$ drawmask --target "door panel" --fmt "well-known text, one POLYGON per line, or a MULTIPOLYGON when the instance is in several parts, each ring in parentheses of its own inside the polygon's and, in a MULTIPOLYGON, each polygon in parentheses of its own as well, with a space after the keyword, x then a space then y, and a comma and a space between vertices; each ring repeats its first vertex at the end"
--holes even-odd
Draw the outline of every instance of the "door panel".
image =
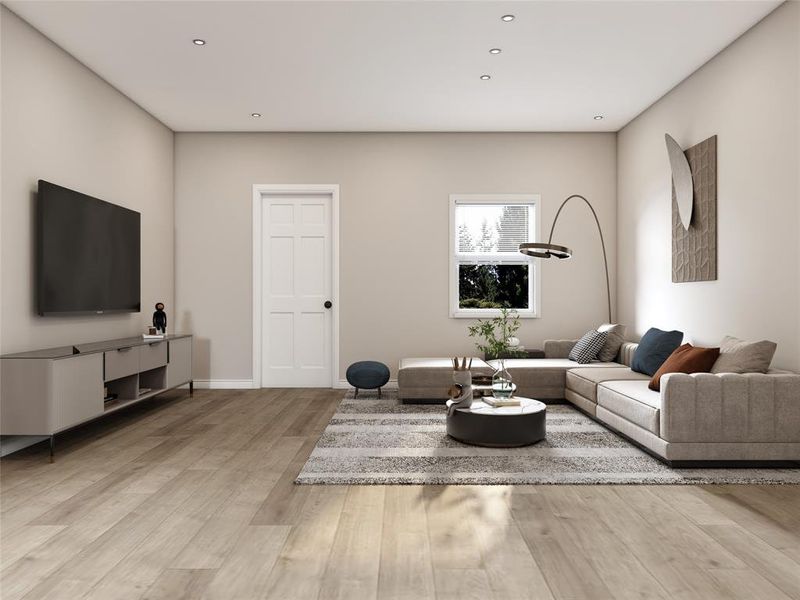
POLYGON ((272 265, 270 283, 271 289, 271 293, 276 296, 293 296, 294 292, 293 270, 292 266, 294 262, 294 239, 290 237, 273 237, 270 241, 269 249, 271 256, 284 257, 284 259, 277 261, 272 265))
POLYGON ((276 368, 289 369, 293 368, 294 330, 293 324, 294 320, 294 313, 283 313, 273 312, 270 314, 269 327, 270 331, 268 353, 270 367, 274 369, 276 368))
POLYGON ((332 373, 332 311, 324 307, 325 302, 332 299, 332 197, 330 193, 301 195, 263 196, 262 225, 262 269, 262 324, 262 386, 267 387, 330 387, 332 373))
POLYGON ((284 204, 277 202, 271 204, 270 209, 270 219, 273 225, 294 225, 294 204, 284 204))
POLYGON ((309 237, 305 236, 300 239, 300 251, 299 260, 304 266, 298 274, 299 278, 299 291, 302 296, 321 297, 325 295, 325 268, 326 258, 325 237, 309 237))
POLYGON ((325 321, 324 314, 318 312, 316 313, 300 313, 298 344, 298 362, 304 369, 319 369, 325 367, 326 354, 322 346, 313 341, 325 338, 325 321))
POLYGON ((306 225, 326 225, 326 213, 325 206, 317 204, 305 204, 301 206, 301 215, 302 223, 306 225))

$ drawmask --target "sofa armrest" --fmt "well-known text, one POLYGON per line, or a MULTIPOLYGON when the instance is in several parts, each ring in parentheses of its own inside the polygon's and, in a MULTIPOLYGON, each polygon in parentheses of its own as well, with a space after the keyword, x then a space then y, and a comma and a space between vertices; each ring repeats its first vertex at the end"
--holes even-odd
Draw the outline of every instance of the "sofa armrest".
POLYGON ((670 442, 800 442, 800 374, 723 374, 700 373, 693 374, 671 373, 663 376, 661 382, 660 438, 670 442))
POLYGON ((578 340, 545 340, 544 345, 545 358, 567 358, 570 352, 578 340))
POLYGON ((616 361, 626 366, 630 367, 632 363, 633 357, 639 344, 631 342, 623 342, 621 346, 618 354, 616 358, 616 361))

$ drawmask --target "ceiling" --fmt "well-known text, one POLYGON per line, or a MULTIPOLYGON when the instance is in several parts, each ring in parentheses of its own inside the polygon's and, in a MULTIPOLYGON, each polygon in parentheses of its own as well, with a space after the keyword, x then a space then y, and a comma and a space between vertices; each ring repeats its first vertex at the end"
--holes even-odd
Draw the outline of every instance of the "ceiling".
POLYGON ((393 1, 249 2, 226 1, 6 1, 7 6, 175 131, 616 131, 780 4, 776 1, 639 1, 619 2, 393 1), (192 44, 194 38, 206 39, 204 47, 192 44), (514 14, 514 21, 502 22, 503 14, 514 14), (501 54, 490 55, 490 48, 502 48, 501 54))

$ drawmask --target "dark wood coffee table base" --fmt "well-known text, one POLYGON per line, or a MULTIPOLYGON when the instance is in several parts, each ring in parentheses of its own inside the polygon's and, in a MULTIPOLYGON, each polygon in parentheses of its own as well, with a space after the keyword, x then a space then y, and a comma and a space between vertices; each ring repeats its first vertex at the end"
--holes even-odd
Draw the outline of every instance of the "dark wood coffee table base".
POLYGON ((519 398, 523 405, 516 407, 493 408, 476 399, 470 409, 456 409, 452 415, 447 417, 446 428, 448 435, 461 442, 473 445, 492 447, 519 447, 533 444, 545 438, 546 432, 546 405, 538 401, 525 398, 519 398))

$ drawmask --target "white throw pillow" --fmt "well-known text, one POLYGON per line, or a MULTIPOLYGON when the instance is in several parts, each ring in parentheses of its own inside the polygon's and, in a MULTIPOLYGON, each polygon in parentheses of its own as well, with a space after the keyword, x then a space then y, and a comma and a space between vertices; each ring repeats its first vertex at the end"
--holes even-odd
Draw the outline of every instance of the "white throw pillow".
POLYGON ((598 360, 602 362, 613 362, 619 353, 620 348, 625 340, 626 326, 621 324, 610 324, 606 323, 597 328, 597 332, 607 333, 606 341, 603 347, 598 354, 598 360))
POLYGON ((765 340, 757 342, 747 342, 731 336, 725 336, 720 345, 720 355, 712 368, 711 373, 766 373, 769 369, 770 364, 777 347, 776 343, 765 340))

